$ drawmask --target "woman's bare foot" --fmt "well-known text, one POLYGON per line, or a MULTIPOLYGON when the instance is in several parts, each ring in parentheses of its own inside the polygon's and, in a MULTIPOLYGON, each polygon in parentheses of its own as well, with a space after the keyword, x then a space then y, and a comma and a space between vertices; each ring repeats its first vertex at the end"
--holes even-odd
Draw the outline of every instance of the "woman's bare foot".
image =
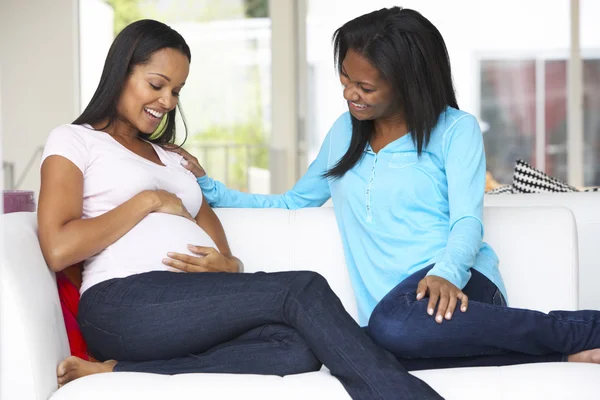
POLYGON ((102 363, 86 361, 78 357, 70 356, 61 362, 57 368, 58 385, 60 387, 78 378, 97 373, 112 372, 117 362, 113 360, 109 360, 102 363))
POLYGON ((594 349, 584 351, 568 356, 568 362, 592 363, 600 364, 600 348, 594 349))

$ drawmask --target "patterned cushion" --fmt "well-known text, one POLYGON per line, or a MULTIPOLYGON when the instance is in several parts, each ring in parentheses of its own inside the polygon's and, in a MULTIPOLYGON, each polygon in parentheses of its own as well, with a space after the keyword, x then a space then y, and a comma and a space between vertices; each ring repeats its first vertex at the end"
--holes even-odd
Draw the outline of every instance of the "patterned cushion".
POLYGON ((529 164, 522 160, 518 160, 513 175, 513 193, 531 193, 554 192, 580 192, 577 188, 573 187, 534 168, 529 164))
POLYGON ((503 185, 487 192, 485 193, 488 194, 512 194, 513 192, 513 186, 511 185, 503 185))

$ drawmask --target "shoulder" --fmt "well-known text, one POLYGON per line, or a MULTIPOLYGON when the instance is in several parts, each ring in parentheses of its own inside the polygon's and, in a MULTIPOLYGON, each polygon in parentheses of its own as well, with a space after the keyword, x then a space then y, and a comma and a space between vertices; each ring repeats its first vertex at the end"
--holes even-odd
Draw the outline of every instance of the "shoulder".
POLYGON ((331 146, 336 147, 347 147, 352 135, 352 121, 351 116, 349 112, 345 112, 338 117, 333 124, 329 130, 328 137, 330 141, 331 146))
POLYGON ((87 127, 79 125, 66 124, 57 127, 51 131, 44 147, 41 161, 42 165, 46 158, 56 155, 66 158, 72 162, 83 172, 84 172, 90 158, 90 153, 88 143, 92 135, 93 130, 87 127))
POLYGON ((95 132, 86 126, 69 124, 65 124, 57 127, 53 129, 50 133, 48 137, 48 142, 56 142, 60 143, 71 142, 78 142, 84 144, 89 140, 90 136, 90 132, 95 132))
POLYGON ((447 107, 445 111, 440 116, 436 129, 438 129, 445 133, 453 132, 462 128, 472 128, 476 127, 480 134, 479 124, 475 116, 467 112, 450 107, 447 107))
POLYGON ((333 124, 331 130, 332 131, 348 133, 351 133, 352 127, 352 123, 351 116, 349 112, 344 112, 339 116, 333 124))
POLYGON ((482 142, 483 138, 479 123, 475 116, 467 112, 450 107, 448 107, 440 116, 436 130, 440 139, 441 144, 445 150, 452 142, 458 138, 464 143, 471 143, 476 144, 482 142))

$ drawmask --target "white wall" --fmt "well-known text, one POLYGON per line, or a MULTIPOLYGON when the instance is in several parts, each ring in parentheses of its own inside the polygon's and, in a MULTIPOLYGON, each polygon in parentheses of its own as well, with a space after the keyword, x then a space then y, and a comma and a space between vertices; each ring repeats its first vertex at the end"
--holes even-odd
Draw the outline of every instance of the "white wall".
MULTIPOLYGON (((3 62, 0 79, 2 83, 0 94, 2 101, 0 110, 3 138, 3 160, 16 163, 16 178, 21 176, 27 163, 35 153, 38 147, 43 146, 50 131, 58 125, 71 122, 79 113, 78 0, 2 0, 0 16, 0 52, 3 62)), ((19 188, 39 191, 39 156, 30 171, 19 188)))
POLYGON ((79 44, 80 66, 80 107, 82 112, 88 104, 96 90, 101 76, 108 51, 113 41, 114 12, 111 6, 107 4, 104 0, 80 0, 79 11, 79 44))
MULTIPOLYGON (((3 144, 2 127, 2 113, 0 112, 0 169, 3 164, 3 153, 2 149, 3 147, 2 142, 3 144)), ((2 53, 0 53, 0 110, 2 109, 2 68, 3 60, 2 53)), ((2 192, 4 185, 4 172, 0 176, 0 192, 2 192)), ((2 255, 3 247, 2 249, 3 242, 2 231, 0 228, 0 255, 2 255)), ((3 212, 3 199, 0 203, 0 214, 4 213, 3 212)))

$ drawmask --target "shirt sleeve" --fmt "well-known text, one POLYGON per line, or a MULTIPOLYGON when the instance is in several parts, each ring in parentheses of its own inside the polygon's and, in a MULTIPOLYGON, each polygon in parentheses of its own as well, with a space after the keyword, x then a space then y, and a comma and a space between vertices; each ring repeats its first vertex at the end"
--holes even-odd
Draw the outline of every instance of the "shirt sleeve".
POLYGON ((323 175, 328 168, 331 134, 330 130, 324 141, 316 159, 312 162, 304 176, 296 183, 292 189, 283 194, 275 195, 265 195, 245 193, 227 188, 223 183, 214 180, 206 175, 197 179, 206 199, 212 207, 249 208, 272 208, 297 209, 307 207, 320 207, 331 197, 329 183, 323 175))
POLYGON ((454 123, 447 133, 447 137, 444 143, 445 155, 445 165, 448 184, 448 193, 450 217, 450 231, 448 241, 444 252, 442 256, 428 274, 442 277, 457 286, 462 290, 472 276, 470 270, 474 265, 476 257, 482 245, 483 237, 483 202, 485 187, 486 164, 482 133, 475 117, 467 115, 454 123))
POLYGON ((40 165, 49 157, 53 155, 58 155, 70 160, 83 174, 87 167, 89 159, 89 153, 85 141, 71 126, 63 125, 53 130, 50 134, 45 144, 40 165))

